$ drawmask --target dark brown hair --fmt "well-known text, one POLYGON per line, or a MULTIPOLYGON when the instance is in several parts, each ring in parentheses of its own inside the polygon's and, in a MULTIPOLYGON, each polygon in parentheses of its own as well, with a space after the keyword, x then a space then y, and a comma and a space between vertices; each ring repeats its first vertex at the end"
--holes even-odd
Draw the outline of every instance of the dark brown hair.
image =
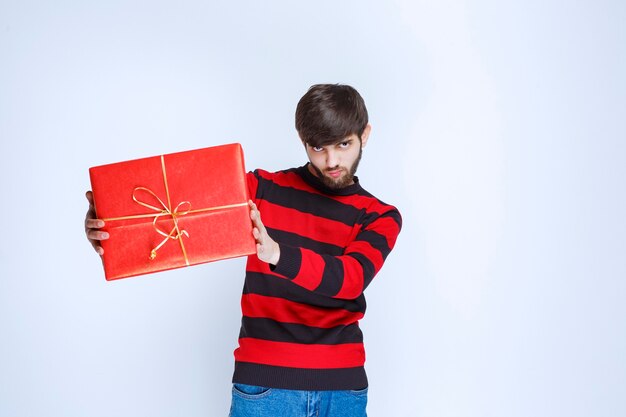
POLYGON ((318 84, 311 86, 299 102, 296 109, 295 126, 302 140, 312 146, 326 146, 337 142, 355 133, 360 138, 368 123, 368 114, 364 101, 356 89, 348 85, 334 84, 318 84))

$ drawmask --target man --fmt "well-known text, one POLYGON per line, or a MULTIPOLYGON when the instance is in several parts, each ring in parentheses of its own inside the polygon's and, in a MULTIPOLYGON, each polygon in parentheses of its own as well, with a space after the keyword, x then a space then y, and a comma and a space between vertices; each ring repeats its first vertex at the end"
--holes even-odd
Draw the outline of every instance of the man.
MULTIPOLYGON (((364 101, 355 89, 346 85, 313 85, 298 103, 296 111, 296 128, 310 161, 305 166, 272 173, 259 169, 247 174, 253 235, 257 243, 257 254, 248 257, 241 305, 243 315, 238 347, 235 352, 231 416, 318 416, 339 417, 366 416, 367 390, 368 383, 364 367, 365 357, 362 334, 358 324, 366 309, 364 291, 379 270, 394 245, 401 226, 401 217, 397 209, 380 201, 362 188, 355 174, 371 130, 364 101)), ((87 192, 90 206, 85 223, 87 236, 99 254, 103 254, 99 241, 107 238, 106 233, 98 230, 105 224, 95 217, 91 192, 87 192)))

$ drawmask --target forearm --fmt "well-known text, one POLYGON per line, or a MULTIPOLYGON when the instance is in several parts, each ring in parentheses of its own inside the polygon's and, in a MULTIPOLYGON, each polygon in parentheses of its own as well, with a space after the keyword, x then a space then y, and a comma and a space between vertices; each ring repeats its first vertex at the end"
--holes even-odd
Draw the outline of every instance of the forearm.
POLYGON ((293 247, 286 245, 280 244, 281 254, 279 262, 271 268, 273 272, 290 280, 294 283, 306 289, 329 297, 347 299, 353 299, 360 296, 382 266, 382 258, 377 262, 362 254, 355 253, 338 256, 319 254, 308 249, 293 247))

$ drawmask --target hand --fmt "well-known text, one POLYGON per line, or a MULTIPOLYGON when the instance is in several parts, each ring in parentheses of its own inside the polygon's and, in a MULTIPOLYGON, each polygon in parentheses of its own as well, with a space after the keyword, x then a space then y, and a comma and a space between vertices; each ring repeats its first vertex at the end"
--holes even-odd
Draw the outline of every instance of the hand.
POLYGON ((97 253, 101 256, 103 255, 104 251, 100 244, 100 240, 105 240, 109 238, 109 233, 98 230, 105 226, 105 221, 96 218, 96 216, 93 199, 93 194, 90 190, 86 192, 86 197, 89 203, 89 208, 85 217, 85 233, 88 239, 97 253))
POLYGON ((250 217, 253 223, 253 236, 257 242, 256 247, 258 259, 273 265, 277 264, 280 258, 280 247, 268 234, 262 222, 260 212, 252 200, 249 201, 250 211, 250 217))

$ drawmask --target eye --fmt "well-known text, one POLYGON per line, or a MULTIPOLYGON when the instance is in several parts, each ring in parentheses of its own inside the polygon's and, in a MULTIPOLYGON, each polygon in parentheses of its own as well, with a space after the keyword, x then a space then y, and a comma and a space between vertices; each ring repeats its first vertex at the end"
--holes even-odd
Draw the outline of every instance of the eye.
POLYGON ((314 152, 320 152, 324 149, 321 147, 313 146, 311 147, 314 152))
POLYGON ((343 141, 345 142, 341 142, 337 145, 341 148, 346 148, 350 146, 351 142, 352 141, 343 141))

